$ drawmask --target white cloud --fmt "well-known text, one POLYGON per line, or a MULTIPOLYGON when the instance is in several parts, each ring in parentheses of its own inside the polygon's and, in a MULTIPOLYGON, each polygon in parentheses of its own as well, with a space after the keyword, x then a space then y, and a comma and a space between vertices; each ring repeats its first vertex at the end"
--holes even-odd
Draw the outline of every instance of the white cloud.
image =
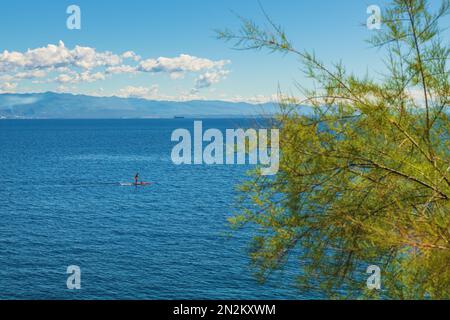
POLYGON ((150 87, 141 87, 143 86, 136 87, 132 86, 128 86, 119 90, 119 92, 118 97, 130 98, 128 97, 135 98, 152 99, 156 97, 158 93, 159 89, 158 85, 153 85, 150 87))
POLYGON ((170 74, 175 73, 192 72, 194 73, 214 69, 222 69, 227 64, 231 62, 227 60, 223 60, 213 61, 208 59, 191 56, 186 54, 182 54, 179 56, 174 58, 160 57, 156 59, 148 59, 140 62, 139 66, 139 70, 145 72, 150 72, 154 73, 165 72, 170 74))
POLYGON ((87 72, 83 72, 81 73, 61 74, 55 79, 60 83, 73 83, 71 84, 82 82, 87 82, 89 83, 101 80, 105 80, 106 78, 104 74, 100 72, 92 73, 87 72))
POLYGON ((19 72, 13 75, 8 74, 0 75, 0 81, 8 82, 21 80, 26 79, 33 79, 44 78, 47 74, 47 72, 43 70, 33 70, 29 71, 19 72))
POLYGON ((96 67, 103 66, 112 66, 120 64, 122 62, 122 58, 110 52, 98 52, 94 49, 89 47, 84 47, 76 46, 74 50, 71 51, 74 59, 73 62, 74 65, 85 69, 92 69, 96 67))
POLYGON ((165 73, 169 74, 170 78, 174 80, 184 78, 186 73, 196 73, 205 72, 197 77, 193 91, 197 91, 203 88, 209 87, 225 78, 229 72, 223 68, 231 62, 228 60, 221 60, 215 61, 208 59, 192 56, 185 54, 181 54, 180 56, 172 58, 162 57, 155 59, 149 59, 141 61, 138 67, 138 70, 143 72, 158 73, 165 73))
POLYGON ((14 78, 19 79, 27 79, 44 78, 47 74, 47 72, 43 70, 30 70, 32 71, 28 71, 20 72, 14 75, 14 78))
POLYGON ((132 74, 137 73, 137 71, 136 67, 128 65, 121 65, 117 66, 113 66, 109 67, 106 69, 106 73, 113 74, 132 73, 132 74))
POLYGON ((127 51, 122 54, 122 58, 127 59, 131 59, 137 62, 137 61, 141 60, 141 57, 134 52, 132 51, 127 51))
POLYGON ((105 80, 105 78, 106 78, 104 74, 100 72, 92 73, 85 72, 80 74, 81 80, 83 82, 92 82, 101 80, 105 80))
POLYGON ((69 83, 73 81, 74 79, 74 77, 67 74, 62 74, 57 77, 57 81, 61 83, 69 83))
POLYGON ((50 44, 44 47, 33 49, 28 49, 25 53, 17 52, 10 52, 6 50, 0 54, 0 71, 7 72, 15 71, 19 68, 31 70, 38 69, 45 69, 72 66, 79 67, 85 69, 90 69, 101 66, 111 66, 120 64, 123 59, 119 56, 107 51, 103 52, 97 52, 94 48, 78 46, 71 50, 66 47, 61 40, 58 45, 50 44))
POLYGON ((244 102, 252 104, 273 103, 277 103, 275 102, 279 101, 279 97, 276 93, 271 95, 256 95, 248 97, 246 97, 238 95, 231 97, 227 97, 226 95, 222 95, 220 100, 232 102, 244 102))
POLYGON ((56 92, 61 93, 69 93, 71 89, 68 87, 64 85, 61 85, 56 88, 56 92))
POLYGON ((412 88, 406 89, 406 95, 407 95, 412 99, 416 106, 420 107, 425 108, 425 99, 423 89, 422 89, 415 87, 416 88, 412 88))
POLYGON ((183 79, 185 75, 183 72, 173 72, 169 74, 170 78, 173 80, 183 79))
POLYGON ((17 83, 5 82, 0 84, 0 92, 3 93, 12 93, 14 92, 16 87, 17 87, 17 83))
POLYGON ((138 98, 150 100, 169 101, 181 101, 202 100, 206 100, 206 97, 201 96, 194 92, 181 92, 175 96, 163 94, 160 91, 158 85, 153 85, 149 87, 137 86, 128 86, 119 90, 116 96, 124 98, 138 98))
POLYGON ((224 78, 225 78, 229 71, 225 70, 219 70, 217 71, 207 72, 201 75, 196 79, 195 88, 198 89, 210 87, 211 85, 219 82, 224 78))
MULTIPOLYGON (((126 51, 120 55, 107 51, 99 51, 91 47, 78 45, 71 49, 67 47, 61 40, 58 44, 51 44, 41 47, 27 50, 23 52, 5 50, 0 53, 0 81, 8 83, 19 83, 28 79, 35 85, 47 83, 52 83, 57 85, 72 84, 84 82, 90 83, 108 78, 118 74, 158 73, 167 74, 171 80, 183 79, 188 73, 196 77, 195 82, 192 86, 195 91, 208 87, 219 82, 225 78, 228 72, 225 68, 231 62, 227 60, 212 60, 184 54, 174 57, 161 57, 142 60, 134 51, 126 51)), ((4 83, 3 87, 8 86, 4 83)))

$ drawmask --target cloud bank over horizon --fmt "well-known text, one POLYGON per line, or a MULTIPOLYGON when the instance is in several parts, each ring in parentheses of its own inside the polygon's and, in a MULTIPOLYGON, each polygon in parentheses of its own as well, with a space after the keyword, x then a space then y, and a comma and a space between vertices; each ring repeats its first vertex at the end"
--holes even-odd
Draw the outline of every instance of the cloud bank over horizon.
MULTIPOLYGON (((26 50, 22 52, 5 50, 0 53, 0 93, 23 93, 33 91, 50 91, 101 96, 115 95, 121 97, 132 97, 156 100, 184 100, 203 99, 201 92, 207 89, 214 93, 213 86, 225 80, 231 71, 227 68, 232 62, 226 59, 216 60, 185 54, 169 57, 144 58, 131 50, 127 50, 121 53, 114 53, 110 51, 99 51, 92 47, 76 45, 72 48, 67 48, 62 40, 57 44, 49 44, 45 46, 26 50), (146 75, 156 76, 160 75, 165 77, 165 81, 171 81, 175 87, 178 81, 188 78, 190 88, 184 88, 177 96, 160 93, 160 86, 154 78, 151 84, 145 80, 145 85, 128 83, 114 92, 104 93, 101 82, 110 81, 116 76, 125 75, 131 78, 146 75), (88 92, 80 90, 79 87, 90 83, 88 92), (32 85, 33 90, 29 89, 32 85)), ((249 99, 264 102, 271 100, 274 96, 266 97, 260 96, 249 99)), ((230 100, 239 100, 239 97, 231 97, 221 94, 217 99, 230 100)))

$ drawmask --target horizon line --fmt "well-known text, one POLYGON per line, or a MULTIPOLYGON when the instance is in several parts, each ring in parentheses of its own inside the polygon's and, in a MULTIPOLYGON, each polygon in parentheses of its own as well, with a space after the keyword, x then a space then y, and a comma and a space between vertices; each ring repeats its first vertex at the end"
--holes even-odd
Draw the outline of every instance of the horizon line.
POLYGON ((157 99, 155 98, 151 99, 143 97, 131 96, 107 95, 99 95, 84 93, 60 92, 48 90, 50 91, 24 92, 0 92, 0 96, 5 95, 27 95, 50 94, 61 95, 82 96, 94 98, 106 98, 131 99, 150 101, 156 102, 169 102, 173 103, 194 102, 202 101, 207 102, 214 102, 237 103, 244 103, 252 105, 271 104, 277 104, 280 102, 273 100, 263 101, 239 100, 213 99, 187 99, 183 100, 157 99))

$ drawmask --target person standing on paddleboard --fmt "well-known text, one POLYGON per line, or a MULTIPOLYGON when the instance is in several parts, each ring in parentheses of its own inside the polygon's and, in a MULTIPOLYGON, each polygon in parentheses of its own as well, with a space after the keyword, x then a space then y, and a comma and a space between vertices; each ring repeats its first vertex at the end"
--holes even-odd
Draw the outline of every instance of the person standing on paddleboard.
POLYGON ((135 177, 134 178, 136 186, 138 184, 139 174, 140 173, 136 173, 135 177))

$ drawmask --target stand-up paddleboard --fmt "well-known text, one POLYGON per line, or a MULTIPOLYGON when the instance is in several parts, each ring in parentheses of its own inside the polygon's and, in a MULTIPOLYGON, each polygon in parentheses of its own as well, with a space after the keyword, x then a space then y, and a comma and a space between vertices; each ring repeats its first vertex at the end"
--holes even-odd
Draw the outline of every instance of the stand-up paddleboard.
POLYGON ((120 183, 121 186, 146 186, 151 185, 151 182, 140 182, 136 183, 120 183))

